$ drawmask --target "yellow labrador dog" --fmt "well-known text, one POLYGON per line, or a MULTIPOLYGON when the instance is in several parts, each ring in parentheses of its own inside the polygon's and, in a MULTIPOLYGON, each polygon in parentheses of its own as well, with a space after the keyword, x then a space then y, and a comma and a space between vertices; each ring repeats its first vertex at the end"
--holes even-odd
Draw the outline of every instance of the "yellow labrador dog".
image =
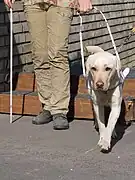
POLYGON ((120 63, 116 57, 110 53, 105 51, 99 47, 97 46, 88 46, 86 51, 93 53, 93 54, 89 56, 86 62, 86 72, 88 79, 89 87, 89 91, 93 104, 94 111, 98 125, 100 137, 98 144, 101 148, 101 150, 103 150, 107 151, 110 149, 112 133, 113 133, 115 126, 120 114, 121 109, 122 97, 122 89, 123 83, 125 78, 129 72, 129 68, 126 68, 122 73, 120 63), (108 105, 111 109, 111 111, 109 117, 107 126, 105 126, 104 111, 104 107, 108 105))

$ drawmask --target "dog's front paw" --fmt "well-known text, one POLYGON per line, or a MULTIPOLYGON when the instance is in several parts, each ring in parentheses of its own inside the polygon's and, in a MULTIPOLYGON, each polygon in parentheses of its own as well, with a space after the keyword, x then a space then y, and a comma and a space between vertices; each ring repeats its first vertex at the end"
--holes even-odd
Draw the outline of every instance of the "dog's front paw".
POLYGON ((109 151, 109 150, 111 146, 111 145, 110 141, 104 139, 102 140, 101 151, 109 151))
POLYGON ((100 138, 98 142, 98 146, 101 147, 102 147, 103 141, 103 136, 100 136, 100 138))
POLYGON ((98 142, 98 145, 101 149, 101 151, 108 151, 110 149, 111 145, 111 143, 109 139, 105 139, 103 136, 101 136, 98 142))

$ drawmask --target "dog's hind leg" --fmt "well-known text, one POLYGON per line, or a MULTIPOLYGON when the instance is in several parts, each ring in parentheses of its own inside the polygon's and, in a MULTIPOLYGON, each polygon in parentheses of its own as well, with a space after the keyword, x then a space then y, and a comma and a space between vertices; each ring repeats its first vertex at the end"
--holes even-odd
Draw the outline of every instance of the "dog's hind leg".
POLYGON ((117 138, 117 134, 115 128, 114 129, 112 133, 112 138, 115 139, 117 138))
POLYGON ((93 125, 97 132, 99 132, 99 128, 97 119, 95 113, 95 111, 92 103, 92 109, 94 121, 93 125))
POLYGON ((94 127, 97 132, 99 132, 99 128, 97 119, 95 117, 94 120, 94 127))

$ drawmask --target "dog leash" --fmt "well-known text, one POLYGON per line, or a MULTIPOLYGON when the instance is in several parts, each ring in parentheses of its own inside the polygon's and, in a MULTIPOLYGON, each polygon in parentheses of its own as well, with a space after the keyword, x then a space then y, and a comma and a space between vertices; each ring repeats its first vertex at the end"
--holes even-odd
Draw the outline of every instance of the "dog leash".
POLYGON ((122 44, 118 47, 118 51, 120 51, 123 46, 128 42, 131 37, 135 35, 135 25, 131 30, 131 31, 125 38, 122 44))

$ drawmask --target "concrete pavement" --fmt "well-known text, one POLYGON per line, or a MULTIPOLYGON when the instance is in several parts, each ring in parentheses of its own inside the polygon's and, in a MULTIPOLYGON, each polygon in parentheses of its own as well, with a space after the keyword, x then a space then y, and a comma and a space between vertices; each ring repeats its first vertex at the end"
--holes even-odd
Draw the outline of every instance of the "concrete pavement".
POLYGON ((73 121, 70 125, 70 130, 64 131, 53 131, 51 123, 47 125, 37 126, 31 124, 32 117, 23 117, 14 123, 9 125, 9 115, 0 115, 0 180, 135 180, 135 126, 133 125, 126 130, 124 135, 122 139, 114 146, 112 150, 109 154, 105 154, 101 153, 98 148, 91 152, 91 148, 94 148, 98 141, 98 135, 92 126, 93 122, 87 121, 73 121))

